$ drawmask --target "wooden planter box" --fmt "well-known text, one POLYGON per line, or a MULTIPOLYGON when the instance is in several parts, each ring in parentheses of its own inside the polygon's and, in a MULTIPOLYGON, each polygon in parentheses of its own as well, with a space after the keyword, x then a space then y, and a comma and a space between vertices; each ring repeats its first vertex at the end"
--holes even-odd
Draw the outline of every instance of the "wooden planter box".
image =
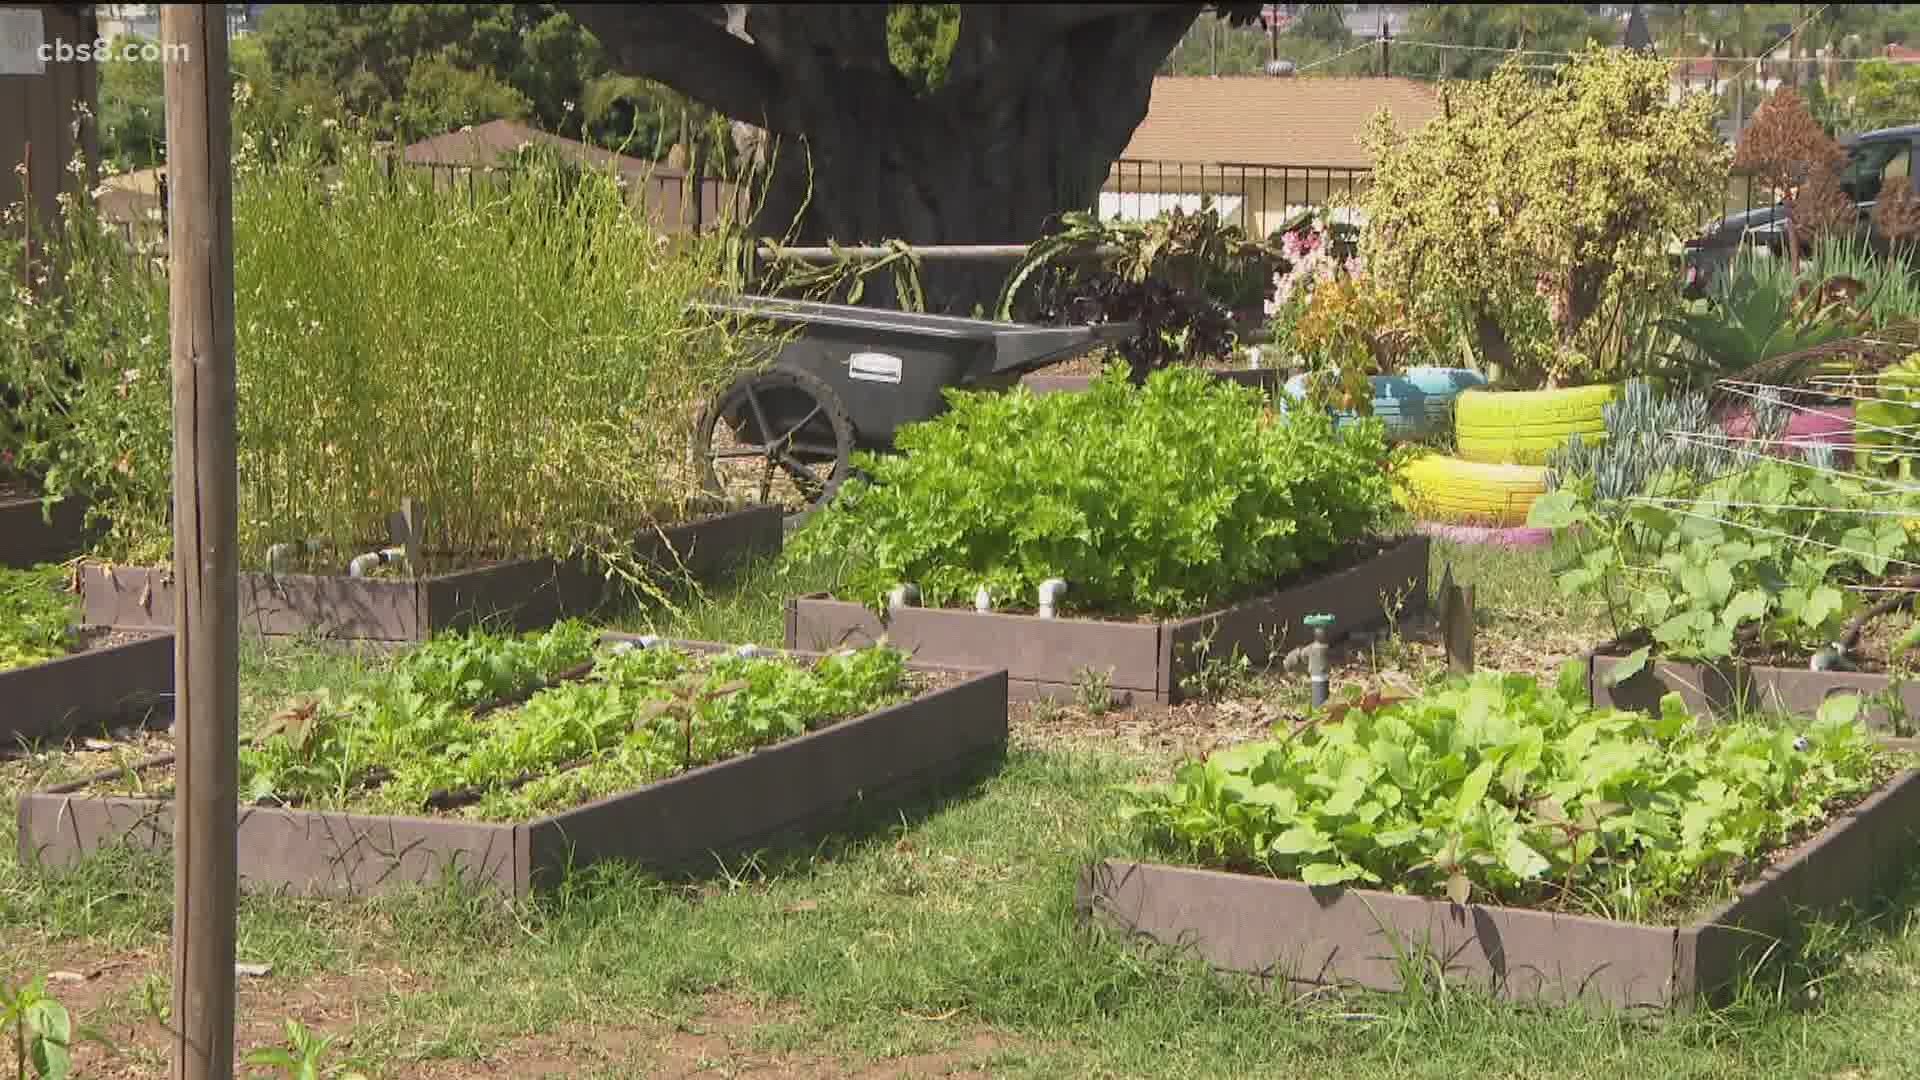
POLYGON ((87 509, 86 501, 76 498, 65 498, 55 505, 48 521, 39 496, 25 497, 0 497, 0 566, 25 567, 43 563, 63 561, 82 550, 86 539, 84 521, 87 509))
POLYGON ((127 719, 143 719, 152 710, 171 710, 175 671, 173 635, 162 633, 144 639, 91 650, 29 666, 0 671, 0 747, 127 719))
MULTIPOLYGON (((355 579, 344 575, 241 573, 240 612, 243 629, 264 636, 316 635, 351 640, 413 641, 495 620, 512 629, 537 629, 572 615, 588 614, 604 606, 615 591, 602 572, 588 565, 570 565, 546 558, 529 558, 458 572, 420 578, 355 579)), ((779 552, 784 540, 783 516, 777 506, 745 509, 665 529, 666 539, 649 534, 637 544, 641 561, 665 568, 676 567, 675 552, 696 578, 710 578, 749 558, 779 552)), ((171 569, 85 565, 81 569, 81 589, 87 623, 123 629, 169 628, 174 620, 174 585, 171 569)))
POLYGON ((1450 979, 1485 987, 1505 999, 1598 1004, 1623 1009, 1687 1009, 1700 999, 1719 1000, 1769 947, 1810 915, 1869 900, 1885 878, 1909 865, 1920 814, 1920 773, 1906 771, 1783 858, 1724 905, 1690 925, 1655 926, 1359 890, 1320 888, 1268 877, 1114 860, 1096 863, 1083 872, 1079 892, 1080 917, 1170 946, 1194 948, 1213 967, 1307 986, 1354 985, 1390 992, 1402 988, 1394 952, 1437 959, 1450 979))
MULTIPOLYGON (((1287 374, 1284 370, 1269 368, 1253 369, 1217 369, 1209 371, 1215 378, 1272 393, 1276 391, 1284 384, 1287 374)), ((1065 392, 1075 393, 1087 391, 1094 377, 1087 375, 1060 375, 1032 374, 1022 377, 1020 383, 1037 395, 1065 392)))
MULTIPOLYGON (((1616 686, 1607 686, 1609 674, 1622 658, 1612 646, 1603 646, 1587 655, 1589 690, 1596 705, 1651 712, 1657 711, 1659 700, 1668 692, 1678 693, 1691 711, 1700 714, 1770 711, 1797 716, 1813 716, 1827 698, 1840 694, 1853 694, 1868 698, 1886 693, 1892 682, 1885 673, 1827 672, 1726 661, 1715 663, 1650 659, 1642 670, 1616 686)), ((1862 715, 1870 727, 1882 731, 1895 726, 1884 705, 1865 701, 1862 715)), ((1909 716, 1920 721, 1920 679, 1901 688, 1900 698, 1909 716)))
MULTIPOLYGON (((553 882, 566 870, 610 859, 628 860, 658 871, 711 863, 709 857, 790 830, 827 821, 855 800, 883 803, 913 794, 963 771, 1004 746, 1008 729, 1005 672, 964 672, 958 682, 895 706, 837 723, 784 742, 572 809, 521 823, 487 823, 459 819, 371 815, 242 806, 238 819, 239 870, 242 887, 254 890, 282 888, 301 895, 363 895, 460 874, 518 897, 553 882)), ((66 868, 103 848, 123 843, 156 850, 170 846, 174 815, 171 801, 88 794, 87 788, 120 775, 116 772, 23 795, 18 804, 19 855, 24 864, 66 868)), ((172 760, 161 756, 135 768, 159 767, 172 760)), ((678 643, 698 650, 721 647, 702 643, 678 643)), ((914 671, 940 670, 915 663, 914 671)))
POLYGON ((1108 673, 1116 704, 1139 700, 1164 703, 1182 700, 1182 679, 1214 659, 1229 659, 1236 648, 1256 666, 1279 661, 1286 650, 1312 640, 1304 617, 1317 612, 1336 616, 1335 635, 1385 622, 1387 602, 1404 593, 1404 614, 1424 610, 1429 599, 1429 539, 1418 536, 1403 538, 1365 562, 1217 612, 1180 620, 1118 621, 913 607, 894 613, 884 627, 879 615, 863 605, 816 593, 788 601, 785 642, 791 649, 828 649, 870 643, 882 636, 922 660, 960 667, 1007 670, 1013 692, 1020 697, 1071 697, 1082 669, 1108 673))

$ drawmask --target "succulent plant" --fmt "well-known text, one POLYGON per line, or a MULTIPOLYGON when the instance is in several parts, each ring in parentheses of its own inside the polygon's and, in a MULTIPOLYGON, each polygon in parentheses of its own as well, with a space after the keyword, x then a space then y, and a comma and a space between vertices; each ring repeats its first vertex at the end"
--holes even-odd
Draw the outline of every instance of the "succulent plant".
POLYGON ((1645 492, 1655 476, 1671 468, 1704 478, 1723 474, 1748 459, 1740 450, 1742 442, 1766 443, 1776 439, 1785 428, 1790 413, 1775 391, 1762 391, 1751 405, 1751 423, 1740 438, 1730 438, 1715 417, 1707 395, 1697 392, 1663 395, 1644 379, 1627 382, 1620 397, 1603 408, 1606 440, 1590 444, 1575 434, 1564 447, 1548 454, 1548 487, 1555 490, 1574 477, 1593 477, 1595 499, 1616 502, 1645 492))

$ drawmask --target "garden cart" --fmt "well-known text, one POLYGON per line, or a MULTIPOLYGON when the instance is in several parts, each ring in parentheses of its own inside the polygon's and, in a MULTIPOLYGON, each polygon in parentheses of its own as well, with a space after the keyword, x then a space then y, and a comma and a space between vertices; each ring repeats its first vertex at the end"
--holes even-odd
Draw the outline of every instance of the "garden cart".
POLYGON ((943 390, 1003 390, 1026 374, 1133 336, 1139 328, 1129 323, 1051 327, 746 295, 695 303, 698 311, 770 325, 777 333, 777 352, 771 362, 741 376, 703 410, 692 437, 692 465, 709 492, 784 503, 795 514, 810 512, 829 501, 848 474, 854 450, 891 451, 898 427, 938 416, 946 407, 943 390))

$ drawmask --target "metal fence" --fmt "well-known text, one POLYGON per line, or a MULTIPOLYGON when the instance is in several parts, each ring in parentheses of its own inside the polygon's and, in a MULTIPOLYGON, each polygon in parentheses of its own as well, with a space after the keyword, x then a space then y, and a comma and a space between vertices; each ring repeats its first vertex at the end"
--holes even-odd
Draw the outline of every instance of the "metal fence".
MULTIPOLYGON (((1362 167, 1210 163, 1123 159, 1114 162, 1095 208, 1103 219, 1146 220, 1177 207, 1192 212, 1207 198, 1223 218, 1253 235, 1268 236, 1306 208, 1324 206, 1362 193, 1370 177, 1370 170, 1362 167)), ((1751 176, 1730 176, 1720 206, 1700 212, 1697 224, 1703 226, 1717 218, 1773 204, 1771 194, 1751 176)))

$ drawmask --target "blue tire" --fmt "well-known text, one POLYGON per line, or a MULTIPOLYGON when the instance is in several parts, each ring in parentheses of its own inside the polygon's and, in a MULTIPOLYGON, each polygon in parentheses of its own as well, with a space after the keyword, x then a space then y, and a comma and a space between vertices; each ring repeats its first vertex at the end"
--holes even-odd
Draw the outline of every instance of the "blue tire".
MULTIPOLYGON (((1451 426, 1455 398, 1463 391, 1485 385, 1485 378, 1471 369, 1421 366, 1397 374, 1373 376, 1373 415, 1381 420, 1388 439, 1408 441, 1427 437, 1446 430, 1451 426)), ((1305 374, 1290 378, 1284 386, 1287 394, 1295 398, 1305 397, 1305 374)), ((1354 418, 1352 413, 1335 411, 1336 421, 1342 425, 1354 418)))

